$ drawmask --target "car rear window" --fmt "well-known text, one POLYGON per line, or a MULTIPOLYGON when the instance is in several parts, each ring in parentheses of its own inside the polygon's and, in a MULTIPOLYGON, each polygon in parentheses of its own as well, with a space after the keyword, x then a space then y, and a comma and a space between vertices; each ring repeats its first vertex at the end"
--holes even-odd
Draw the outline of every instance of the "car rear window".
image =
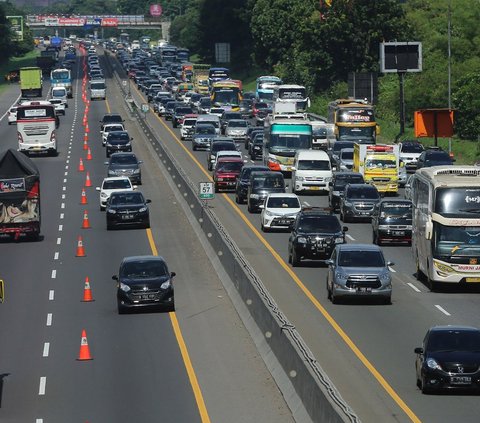
POLYGON ((328 160, 300 160, 298 164, 298 170, 330 170, 330 161, 328 160))
POLYGON ((129 180, 127 179, 120 179, 118 180, 108 180, 103 183, 103 189, 126 189, 131 188, 131 184, 129 180))
POLYGON ((350 267, 385 267, 385 261, 383 255, 380 251, 361 251, 355 250, 353 251, 340 251, 339 256, 338 262, 339 266, 350 267))

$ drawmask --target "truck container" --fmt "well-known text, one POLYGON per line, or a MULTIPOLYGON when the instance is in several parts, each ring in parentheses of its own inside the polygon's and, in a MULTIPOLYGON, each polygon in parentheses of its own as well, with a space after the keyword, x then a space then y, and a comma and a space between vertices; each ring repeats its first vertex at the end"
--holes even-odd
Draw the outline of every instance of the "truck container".
POLYGON ((20 69, 20 79, 21 97, 42 97, 42 70, 38 67, 25 67, 20 69))
POLYGON ((48 75, 54 67, 56 63, 55 59, 51 56, 50 55, 46 56, 40 56, 36 57, 36 65, 41 69, 43 74, 47 74, 48 75))
POLYGON ((398 191, 399 152, 399 146, 395 145, 379 144, 375 145, 354 143, 353 171, 362 174, 366 183, 373 184, 380 193, 387 193, 396 194, 398 191))
POLYGON ((192 64, 192 81, 194 84, 194 90, 198 93, 208 95, 209 91, 208 80, 209 70, 212 65, 204 64, 192 64))
POLYGON ((23 154, 13 149, 9 149, 0 154, 0 235, 2 238, 7 237, 12 237, 16 240, 23 238, 39 239, 40 231, 40 177, 38 169, 32 160, 23 154))

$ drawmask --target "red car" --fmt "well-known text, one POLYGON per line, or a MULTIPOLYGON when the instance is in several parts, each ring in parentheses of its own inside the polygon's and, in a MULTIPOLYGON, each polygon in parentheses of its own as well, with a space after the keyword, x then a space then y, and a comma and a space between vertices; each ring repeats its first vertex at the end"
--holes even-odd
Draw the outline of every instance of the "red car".
POLYGON ((241 158, 231 157, 225 157, 223 158, 219 158, 216 164, 214 171, 213 176, 215 187, 215 192, 219 192, 221 190, 235 190, 236 184, 237 179, 239 175, 244 164, 243 160, 241 158))

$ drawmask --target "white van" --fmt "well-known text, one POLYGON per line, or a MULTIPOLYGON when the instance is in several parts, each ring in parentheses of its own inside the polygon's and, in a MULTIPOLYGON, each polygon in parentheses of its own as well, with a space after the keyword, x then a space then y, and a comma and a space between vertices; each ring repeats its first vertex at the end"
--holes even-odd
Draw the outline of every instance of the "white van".
POLYGON ((211 124, 215 127, 215 131, 217 135, 220 135, 220 127, 221 129, 220 119, 218 116, 210 114, 201 114, 203 115, 198 115, 197 119, 197 123, 200 123, 211 124))
POLYGON ((90 100, 101 99, 105 100, 106 98, 106 85, 104 80, 94 80, 90 82, 89 90, 90 88, 90 100))
POLYGON ((327 153, 322 150, 298 150, 295 156, 292 171, 292 192, 295 193, 303 191, 329 191, 329 183, 332 179, 332 172, 330 160, 327 153))
POLYGON ((65 106, 66 107, 68 107, 68 103, 67 99, 68 95, 67 89, 64 87, 52 87, 51 90, 51 98, 54 99, 60 99, 65 106))

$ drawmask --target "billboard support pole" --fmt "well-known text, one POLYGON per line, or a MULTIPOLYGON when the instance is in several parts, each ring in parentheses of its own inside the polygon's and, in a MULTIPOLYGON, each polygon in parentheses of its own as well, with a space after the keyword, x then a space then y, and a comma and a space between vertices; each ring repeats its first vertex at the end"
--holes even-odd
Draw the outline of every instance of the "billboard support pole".
POLYGON ((404 135, 405 131, 405 111, 404 88, 404 82, 405 72, 398 72, 399 80, 399 99, 400 111, 399 115, 400 121, 400 130, 399 134, 395 137, 395 142, 398 142, 401 136, 404 135))

